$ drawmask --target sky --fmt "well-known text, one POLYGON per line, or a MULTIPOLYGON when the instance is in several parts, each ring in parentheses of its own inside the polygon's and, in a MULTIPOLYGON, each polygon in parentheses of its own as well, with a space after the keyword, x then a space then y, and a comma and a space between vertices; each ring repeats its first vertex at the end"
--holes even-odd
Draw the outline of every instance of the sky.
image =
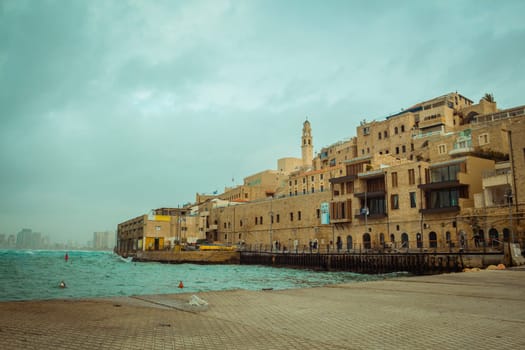
POLYGON ((301 125, 307 117, 312 127, 314 151, 355 135, 356 126, 363 120, 379 120, 419 102, 456 91, 477 102, 485 93, 492 93, 501 109, 525 104, 525 2, 520 0, 426 1, 307 1, 238 0, 184 1, 0 0, 0 233, 14 234, 27 227, 59 241, 89 241, 95 231, 116 230, 117 224, 160 207, 176 207, 195 200, 195 193, 223 192, 225 186, 242 184, 243 178, 266 169, 276 169, 279 157, 300 157, 301 125))

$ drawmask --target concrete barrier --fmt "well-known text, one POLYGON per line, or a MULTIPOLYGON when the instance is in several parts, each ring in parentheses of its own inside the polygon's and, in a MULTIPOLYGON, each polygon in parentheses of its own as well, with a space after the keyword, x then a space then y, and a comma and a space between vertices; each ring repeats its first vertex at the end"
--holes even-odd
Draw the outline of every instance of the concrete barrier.
POLYGON ((141 251, 136 254, 133 261, 150 261, 170 263, 184 263, 207 264, 240 264, 240 253, 235 251, 159 251, 141 251))

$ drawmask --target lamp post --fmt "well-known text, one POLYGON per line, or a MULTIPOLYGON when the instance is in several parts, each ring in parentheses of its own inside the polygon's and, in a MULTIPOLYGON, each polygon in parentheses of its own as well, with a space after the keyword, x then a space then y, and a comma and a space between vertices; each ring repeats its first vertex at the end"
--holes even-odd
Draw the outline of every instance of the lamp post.
POLYGON ((508 204, 509 212, 509 223, 510 237, 511 243, 514 243, 513 223, 512 212, 512 201, 513 197, 512 193, 512 189, 509 187, 506 191, 505 198, 506 196, 508 204))
POLYGON ((272 210, 271 209, 269 213, 270 219, 269 233, 270 241, 270 251, 273 252, 273 233, 272 228, 273 218, 273 214, 274 214, 272 210))
MULTIPOLYGON (((512 176, 512 184, 510 184, 506 194, 507 199, 509 203, 509 219, 511 238, 511 242, 514 243, 514 235, 512 227, 512 197, 515 196, 516 198, 516 210, 518 213, 518 201, 515 175, 514 166, 513 146, 512 141, 512 134, 511 130, 502 128, 501 130, 507 133, 509 152, 509 158, 511 169, 510 171, 512 176)), ((508 182, 508 176, 507 177, 507 184, 508 182)), ((508 171, 507 174, 508 175, 508 171)))

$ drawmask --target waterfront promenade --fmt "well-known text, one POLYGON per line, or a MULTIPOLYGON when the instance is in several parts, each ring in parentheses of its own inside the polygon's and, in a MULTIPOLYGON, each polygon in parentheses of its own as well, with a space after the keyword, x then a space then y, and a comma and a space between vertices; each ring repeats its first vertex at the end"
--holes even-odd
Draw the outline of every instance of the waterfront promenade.
POLYGON ((0 348, 5 349, 496 349, 525 349, 525 268, 500 271, 486 271, 403 278, 373 282, 364 282, 309 289, 284 290, 207 292, 197 295, 208 302, 208 306, 192 306, 188 304, 191 294, 164 295, 83 300, 62 300, 0 303, 0 348))

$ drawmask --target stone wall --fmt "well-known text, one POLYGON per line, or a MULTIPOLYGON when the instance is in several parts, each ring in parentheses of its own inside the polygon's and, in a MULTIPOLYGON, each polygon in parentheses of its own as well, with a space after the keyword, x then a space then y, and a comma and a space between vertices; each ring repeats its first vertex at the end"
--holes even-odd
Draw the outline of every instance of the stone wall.
POLYGON ((151 261, 171 263, 184 263, 207 264, 239 264, 240 260, 240 256, 238 252, 230 251, 182 251, 178 252, 172 251, 139 251, 134 258, 134 260, 141 261, 151 261))

